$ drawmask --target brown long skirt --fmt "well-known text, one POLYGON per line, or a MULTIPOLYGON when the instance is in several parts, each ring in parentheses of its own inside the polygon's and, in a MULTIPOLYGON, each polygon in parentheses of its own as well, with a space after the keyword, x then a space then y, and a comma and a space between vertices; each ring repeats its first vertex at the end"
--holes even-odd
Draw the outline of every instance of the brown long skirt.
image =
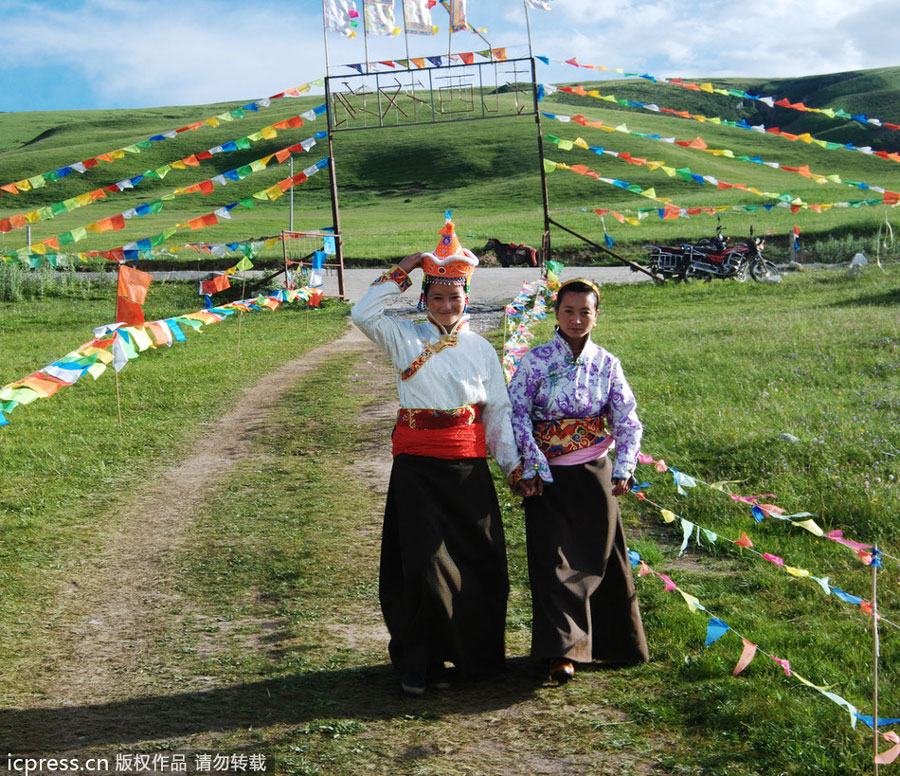
POLYGON ((585 464, 552 467, 553 483, 544 483, 543 495, 525 499, 527 550, 533 609, 532 656, 542 658, 565 657, 576 662, 607 661, 611 663, 632 663, 645 661, 649 658, 617 500, 611 493, 611 462, 605 457, 585 464))
POLYGON ((494 485, 485 458, 450 460, 402 454, 394 458, 383 524, 379 591, 382 613, 391 636, 389 651, 393 665, 401 672, 425 672, 431 666, 447 661, 455 664, 463 677, 495 672, 503 667, 505 654, 504 631, 509 586, 503 528, 494 485))

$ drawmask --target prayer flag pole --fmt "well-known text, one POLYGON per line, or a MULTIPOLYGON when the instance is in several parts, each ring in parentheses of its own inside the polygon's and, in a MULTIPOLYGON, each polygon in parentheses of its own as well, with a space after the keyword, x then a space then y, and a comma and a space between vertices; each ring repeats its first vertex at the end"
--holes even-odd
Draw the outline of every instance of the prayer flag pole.
MULTIPOLYGON (((122 428, 123 424, 121 408, 119 376, 119 370, 114 368, 115 376, 115 383, 116 399, 118 422, 119 427, 122 428)), ((121 269, 122 265, 120 262, 117 274, 117 299, 115 315, 115 319, 118 319, 118 290, 120 281, 121 269)), ((114 338, 120 336, 117 328, 114 335, 114 338)))
POLYGON ((528 40, 529 50, 529 58, 533 58, 532 43, 532 39, 530 25, 530 19, 528 9, 528 4, 526 0, 523 0, 523 4, 525 12, 526 24, 528 40))
POLYGON ((872 563, 872 610, 873 632, 873 742, 875 758, 874 763, 874 775, 878 776, 879 771, 878 752, 878 664, 880 653, 880 648, 878 626, 877 583, 878 568, 877 563, 878 554, 877 543, 873 544, 872 563))
POLYGON ((327 32, 327 13, 325 4, 326 0, 322 0, 323 29, 324 47, 324 51, 326 66, 326 77, 330 75, 329 68, 329 56, 327 32))
POLYGON ((363 26, 364 56, 365 54, 365 69, 367 75, 369 72, 368 47, 367 38, 368 34, 366 26, 366 0, 362 0, 363 6, 362 20, 363 26))
POLYGON ((241 328, 243 313, 243 304, 245 293, 246 278, 242 276, 242 282, 241 303, 239 306, 239 322, 238 326, 237 349, 238 356, 240 354, 241 348, 241 328))

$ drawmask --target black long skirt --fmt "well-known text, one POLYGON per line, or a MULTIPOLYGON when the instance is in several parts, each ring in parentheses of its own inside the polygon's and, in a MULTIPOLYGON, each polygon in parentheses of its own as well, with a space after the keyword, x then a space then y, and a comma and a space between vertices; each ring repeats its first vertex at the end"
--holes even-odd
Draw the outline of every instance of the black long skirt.
POLYGON ((464 678, 492 673, 503 668, 505 654, 504 631, 509 586, 503 528, 495 489, 485 458, 450 460, 402 454, 394 457, 383 524, 379 590, 382 613, 391 636, 389 650, 392 663, 399 672, 427 672, 428 668, 447 661, 454 664, 464 678))
POLYGON ((570 466, 551 466, 554 483, 544 483, 543 495, 525 499, 527 550, 533 609, 532 656, 542 658, 564 657, 576 662, 586 663, 597 660, 623 664, 648 661, 648 651, 642 623, 617 500, 611 493, 611 462, 606 457, 583 464, 570 466))

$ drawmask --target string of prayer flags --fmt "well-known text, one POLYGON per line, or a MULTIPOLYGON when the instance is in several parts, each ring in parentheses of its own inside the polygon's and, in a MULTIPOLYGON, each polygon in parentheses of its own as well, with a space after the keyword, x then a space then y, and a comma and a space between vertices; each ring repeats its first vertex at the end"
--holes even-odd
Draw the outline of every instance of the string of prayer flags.
MULTIPOLYGON (((664 582, 666 592, 679 591, 692 613, 706 613, 711 617, 707 622, 705 647, 717 642, 725 634, 732 632, 742 640, 742 651, 732 675, 737 676, 749 666, 759 650, 759 646, 720 618, 712 615, 707 608, 692 595, 683 590, 668 576, 654 570, 634 551, 630 551, 629 556, 632 567, 640 566, 639 578, 652 573, 664 582)), ((786 677, 795 679, 804 685, 816 690, 837 705, 841 706, 849 713, 851 727, 856 728, 857 720, 863 718, 859 715, 857 707, 842 697, 828 690, 823 686, 817 685, 796 672, 788 659, 766 652, 765 654, 784 671, 786 677)))
POLYGON ((326 28, 343 36, 351 38, 356 37, 357 33, 359 15, 354 0, 325 0, 325 20, 326 28))
MULTIPOLYGON (((642 492, 631 489, 638 499, 658 509, 661 517, 665 523, 670 524, 679 521, 682 533, 682 543, 678 554, 680 558, 686 550, 691 537, 696 530, 696 544, 701 547, 701 531, 712 546, 721 538, 735 545, 748 550, 753 554, 781 568, 795 578, 809 579, 817 584, 826 595, 835 594, 836 598, 859 608, 870 617, 875 613, 871 604, 863 598, 846 593, 832 586, 828 577, 816 577, 807 570, 786 564, 782 558, 771 553, 755 550, 753 543, 743 531, 739 540, 729 539, 683 518, 650 499, 642 492)), ((900 628, 888 620, 884 620, 893 626, 900 628)), ((877 615, 878 620, 883 620, 881 615, 877 615)))
POLYGON ((517 297, 506 306, 507 321, 520 319, 503 345, 502 366, 507 383, 511 381, 521 358, 530 348, 530 342, 534 335, 533 328, 535 323, 546 318, 560 284, 558 278, 563 266, 558 262, 550 260, 547 264, 546 276, 534 281, 526 281, 517 297))
POLYGON ((95 328, 93 339, 39 371, 0 389, 0 426, 9 425, 8 415, 19 406, 27 405, 38 399, 53 396, 62 388, 75 384, 83 375, 90 374, 96 381, 109 365, 119 371, 142 352, 163 345, 171 347, 173 342, 185 342, 186 338, 182 326, 199 330, 204 326, 223 321, 237 311, 256 312, 266 309, 275 311, 285 302, 305 302, 313 306, 319 306, 323 292, 305 287, 295 290, 279 290, 268 296, 260 296, 204 310, 132 326, 120 321, 95 328))
POLYGON ((778 136, 790 141, 798 141, 817 145, 827 150, 845 149, 864 153, 895 162, 900 162, 900 152, 892 152, 874 151, 870 146, 858 147, 850 143, 842 144, 815 138, 809 133, 795 134, 781 131, 778 127, 770 128, 763 124, 751 125, 744 119, 736 122, 718 117, 710 117, 660 106, 654 103, 648 103, 618 98, 613 95, 602 95, 596 90, 586 90, 582 85, 558 87, 558 90, 580 96, 586 96, 628 107, 634 107, 657 113, 663 113, 686 119, 734 128, 761 132, 778 136))
MULTIPOLYGON (((264 190, 259 191, 244 199, 230 204, 184 223, 179 223, 160 234, 115 248, 111 252, 148 249, 154 245, 160 245, 178 231, 186 228, 197 230, 216 225, 221 217, 230 218, 230 211, 239 206, 253 209, 256 201, 274 201, 283 195, 286 191, 303 182, 329 164, 329 158, 325 157, 301 172, 284 179, 264 190)), ((58 249, 61 244, 69 244, 85 238, 88 234, 84 226, 63 235, 45 240, 31 246, 31 250, 43 244, 52 249, 58 249)), ((18 257, 20 253, 29 254, 30 250, 26 247, 10 254, 5 254, 4 259, 11 260, 18 257)), ((142 206, 135 210, 138 215, 146 214, 140 212, 142 206)), ((154 212, 152 208, 146 212, 154 212)))
MULTIPOLYGON (((760 522, 767 517, 778 519, 800 528, 817 537, 824 537, 848 547, 853 550, 864 564, 883 567, 879 557, 887 553, 873 549, 873 545, 845 539, 841 530, 837 528, 826 534, 813 518, 815 514, 804 511, 785 515, 786 510, 773 504, 758 502, 762 498, 774 498, 774 493, 761 496, 741 496, 729 492, 722 483, 709 483, 697 478, 691 478, 695 481, 729 496, 733 503, 748 503, 752 505, 751 514, 756 522, 760 522), (794 518, 807 518, 798 521, 794 518)), ((665 461, 656 461, 650 454, 640 453, 638 457, 638 463, 660 465, 665 461)), ((643 499, 644 493, 637 493, 638 498, 643 499)))
MULTIPOLYGON (((126 228, 124 219, 158 213, 163 207, 163 201, 182 194, 199 192, 205 195, 213 191, 216 184, 224 185, 231 181, 237 181, 266 168, 273 158, 280 164, 296 152, 307 152, 316 144, 316 140, 328 136, 322 131, 311 137, 244 165, 188 187, 176 189, 168 195, 164 195, 159 199, 87 225, 83 228, 99 233, 126 228)), ((115 184, 18 216, 0 220, 0 233, 40 221, 54 218, 57 213, 69 212, 80 207, 89 205, 107 197, 107 192, 116 193, 135 188, 142 180, 163 178, 172 169, 186 169, 186 165, 175 162, 115 184)), ((249 148, 249 139, 245 145, 234 141, 194 156, 195 160, 211 158, 214 153, 249 148)), ((291 126, 303 126, 302 118, 298 116, 281 123, 291 126)), ((32 246, 32 250, 41 250, 40 246, 49 242, 45 240, 32 246)), ((68 236, 63 235, 64 244, 69 244, 68 236)))
MULTIPOLYGON (((324 79, 317 80, 290 89, 268 98, 254 102, 207 119, 173 130, 169 130, 128 146, 101 154, 78 162, 68 164, 54 170, 12 183, 0 185, 0 193, 15 194, 24 193, 62 179, 74 172, 83 173, 98 165, 100 161, 111 163, 126 157, 126 154, 138 154, 143 149, 150 149, 154 143, 173 138, 184 132, 197 130, 205 126, 217 127, 222 123, 245 118, 248 112, 255 112, 264 107, 268 107, 272 100, 299 96, 303 93, 310 91, 312 86, 324 86, 324 79)), ((302 118, 311 121, 326 111, 326 105, 321 105, 301 114, 302 118)), ((277 128, 289 128, 290 119, 271 125, 277 128)), ((197 160, 182 160, 187 166, 197 160)), ((260 133, 269 129, 265 128, 260 133)))
MULTIPOLYGON (((626 77, 637 77, 656 83, 664 82, 697 92, 713 93, 725 96, 762 102, 770 108, 779 107, 822 115, 834 119, 855 121, 864 126, 882 127, 893 130, 900 130, 900 124, 888 122, 861 114, 855 114, 839 108, 816 108, 807 106, 802 102, 791 103, 787 98, 776 99, 772 96, 764 96, 753 94, 741 89, 714 87, 712 83, 697 84, 692 82, 686 82, 680 78, 661 78, 647 74, 631 73, 619 68, 612 68, 601 65, 580 64, 574 57, 567 60, 553 59, 554 62, 583 68, 620 73, 626 77)), ((535 57, 549 66, 551 58, 539 56, 535 57)), ((531 8, 531 3, 538 0, 525 0, 531 8)))
MULTIPOLYGON (((838 173, 823 174, 811 171, 809 164, 793 167, 774 161, 764 160, 757 155, 737 154, 729 149, 710 148, 702 138, 698 137, 691 140, 680 140, 674 137, 662 137, 658 134, 630 130, 624 123, 615 126, 599 121, 590 121, 580 114, 572 117, 543 113, 547 117, 566 122, 570 121, 586 127, 598 128, 609 133, 616 132, 702 151, 711 155, 764 166, 799 175, 820 184, 837 183, 863 190, 876 191, 882 195, 882 204, 892 204, 900 199, 900 194, 863 182, 843 180, 838 173)), ((686 179, 701 183, 711 183, 722 189, 737 188, 762 196, 804 206, 813 209, 826 206, 808 205, 790 195, 762 192, 745 184, 728 184, 710 176, 694 176, 688 168, 676 169, 661 162, 651 162, 636 159, 625 153, 621 157, 633 164, 646 164, 653 169, 660 168, 671 177, 677 174, 686 179)), ((563 141, 567 146, 559 146, 565 150, 571 150, 570 142, 598 154, 621 155, 602 147, 589 146, 580 138, 575 141, 563 141)))

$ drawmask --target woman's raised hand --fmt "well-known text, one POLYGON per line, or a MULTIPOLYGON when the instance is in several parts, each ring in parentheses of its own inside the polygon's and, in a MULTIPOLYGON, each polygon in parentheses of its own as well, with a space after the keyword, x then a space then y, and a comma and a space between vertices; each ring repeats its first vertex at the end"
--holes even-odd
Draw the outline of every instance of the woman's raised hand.
POLYGON ((399 268, 408 274, 418 267, 422 264, 422 252, 415 252, 417 253, 410 254, 403 258, 398 264, 399 268))

